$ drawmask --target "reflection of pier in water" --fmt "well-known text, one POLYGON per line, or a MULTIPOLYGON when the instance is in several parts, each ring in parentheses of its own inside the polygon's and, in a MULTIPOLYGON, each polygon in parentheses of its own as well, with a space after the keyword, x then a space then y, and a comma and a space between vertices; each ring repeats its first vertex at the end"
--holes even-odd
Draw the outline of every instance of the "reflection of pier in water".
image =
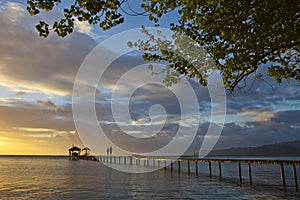
POLYGON ((237 163, 238 179, 240 184, 244 183, 243 182, 241 166, 246 164, 248 173, 249 184, 252 185, 253 182, 252 177, 252 171, 251 166, 258 164, 279 165, 283 191, 286 191, 286 186, 285 173, 284 166, 291 166, 294 182, 294 187, 296 192, 298 192, 298 182, 297 177, 296 166, 300 166, 300 161, 280 160, 254 159, 210 159, 188 158, 177 158, 151 157, 145 157, 130 155, 101 155, 98 157, 98 161, 115 164, 132 165, 150 167, 164 168, 165 171, 169 167, 172 173, 175 170, 174 163, 177 163, 177 169, 179 174, 182 171, 181 166, 182 163, 186 163, 187 167, 187 172, 190 176, 191 170, 191 163, 194 163, 196 176, 199 173, 198 168, 198 163, 207 163, 208 169, 208 174, 211 179, 212 177, 212 163, 217 163, 218 169, 218 176, 221 181, 222 177, 222 163, 237 163), (152 161, 152 165, 148 164, 152 161), (169 163, 169 166, 166 164, 169 163))

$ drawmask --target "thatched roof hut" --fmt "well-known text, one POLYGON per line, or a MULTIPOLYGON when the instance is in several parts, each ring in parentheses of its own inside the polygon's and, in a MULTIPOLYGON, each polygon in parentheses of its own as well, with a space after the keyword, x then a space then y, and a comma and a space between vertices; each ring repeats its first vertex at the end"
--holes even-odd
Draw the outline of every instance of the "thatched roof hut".
POLYGON ((82 149, 78 147, 73 145, 73 147, 69 149, 69 159, 74 160, 80 159, 79 158, 80 154, 81 150, 82 149))

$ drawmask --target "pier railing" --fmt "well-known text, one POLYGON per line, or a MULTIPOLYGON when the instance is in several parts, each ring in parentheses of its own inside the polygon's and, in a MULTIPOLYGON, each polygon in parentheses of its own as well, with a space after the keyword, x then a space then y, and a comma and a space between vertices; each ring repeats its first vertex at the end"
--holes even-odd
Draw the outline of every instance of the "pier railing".
POLYGON ((152 166, 155 167, 167 169, 167 162, 169 163, 169 167, 171 171, 175 170, 173 166, 176 162, 179 174, 181 170, 181 163, 185 162, 187 165, 187 171, 189 175, 191 172, 191 163, 195 163, 195 172, 198 176, 198 163, 207 163, 208 167, 208 174, 211 179, 212 177, 212 163, 217 163, 218 169, 218 176, 221 181, 222 177, 222 163, 236 163, 238 172, 238 180, 241 185, 243 181, 242 176, 241 164, 247 164, 248 177, 250 185, 253 183, 252 178, 252 171, 251 166, 255 164, 264 164, 279 165, 280 167, 281 183, 283 191, 286 191, 286 186, 285 173, 284 166, 288 166, 288 165, 292 167, 292 171, 294 182, 294 187, 296 192, 299 192, 296 167, 300 165, 300 161, 286 160, 279 160, 257 159, 211 159, 187 158, 175 158, 177 159, 172 158, 154 157, 145 157, 130 155, 99 155, 97 159, 101 162, 105 162, 117 164, 127 164, 141 166, 143 161, 145 166, 150 167, 149 162, 152 161, 152 166))

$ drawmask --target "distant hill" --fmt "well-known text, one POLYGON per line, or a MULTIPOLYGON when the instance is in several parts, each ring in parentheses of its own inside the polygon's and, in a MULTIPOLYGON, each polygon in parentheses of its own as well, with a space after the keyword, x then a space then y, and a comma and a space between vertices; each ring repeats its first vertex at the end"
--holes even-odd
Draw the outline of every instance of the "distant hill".
POLYGON ((209 156, 300 156, 300 140, 294 140, 296 141, 287 142, 283 142, 269 145, 259 146, 260 147, 232 148, 226 149, 214 150, 209 153, 209 156))

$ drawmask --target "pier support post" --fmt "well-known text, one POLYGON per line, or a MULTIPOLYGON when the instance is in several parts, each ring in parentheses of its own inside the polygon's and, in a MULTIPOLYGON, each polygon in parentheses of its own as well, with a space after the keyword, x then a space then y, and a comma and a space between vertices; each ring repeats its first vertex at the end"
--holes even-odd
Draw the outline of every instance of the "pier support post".
POLYGON ((164 160, 164 167, 165 171, 167 168, 166 164, 166 160, 164 160))
POLYGON ((222 175, 221 162, 218 162, 218 167, 219 177, 220 181, 222 179, 222 175))
POLYGON ((171 160, 171 172, 173 172, 173 162, 171 160))
POLYGON ((211 162, 208 162, 208 167, 209 173, 209 177, 212 178, 211 164, 211 162))
POLYGON ((195 167, 196 175, 198 175, 198 162, 195 162, 195 167))
POLYGON ((124 156, 124 163, 126 166, 126 156, 124 156))
POLYGON ((155 159, 153 159, 153 166, 155 169, 155 159))
POLYGON ((284 192, 286 192, 286 188, 285 179, 284 167, 282 163, 280 164, 280 168, 282 183, 282 188, 284 192))
POLYGON ((188 175, 190 175, 190 161, 187 162, 188 166, 188 175))
POLYGON ((178 170, 179 174, 181 170, 180 168, 181 168, 179 159, 178 161, 178 170))
POLYGON ((119 164, 121 164, 121 157, 119 155, 119 164))
POLYGON ((239 183, 242 184, 242 175, 241 168, 241 164, 242 163, 238 162, 238 173, 239 179, 239 183))
POLYGON ((298 188, 297 175, 295 163, 294 165, 293 163, 292 168, 294 180, 295 191, 298 192, 299 191, 298 188))
POLYGON ((252 184, 252 178, 251 165, 252 164, 248 163, 248 172, 249 182, 251 186, 252 184))
POLYGON ((158 168, 160 168, 160 160, 157 161, 158 168))

